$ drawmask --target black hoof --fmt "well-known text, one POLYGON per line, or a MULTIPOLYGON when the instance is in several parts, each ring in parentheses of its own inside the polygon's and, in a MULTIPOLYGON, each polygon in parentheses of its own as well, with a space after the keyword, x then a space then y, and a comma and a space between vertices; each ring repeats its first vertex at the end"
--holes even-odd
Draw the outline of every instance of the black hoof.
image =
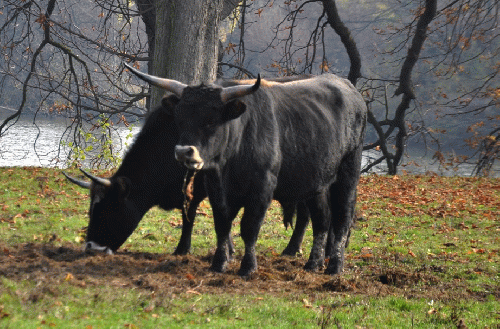
POLYGON ((284 256, 291 256, 293 257, 297 255, 298 254, 300 254, 300 250, 299 249, 289 248, 287 247, 282 253, 281 255, 284 256))
POLYGON ((313 261, 310 260, 305 264, 304 269, 307 271, 315 271, 319 269, 324 266, 324 261, 313 261))
POLYGON ((220 273, 224 273, 225 271, 226 266, 225 265, 213 264, 212 264, 210 268, 211 271, 213 272, 220 273))
POLYGON ((238 275, 242 277, 249 278, 254 274, 256 273, 256 268, 248 269, 244 268, 240 268, 239 272, 238 270, 238 275))
POLYGON ((240 268, 237 274, 243 277, 246 277, 250 275, 255 272, 256 272, 257 268, 257 264, 255 256, 251 255, 245 255, 242 260, 240 268))
POLYGON ((173 253, 174 257, 176 255, 181 255, 181 256, 189 254, 189 250, 190 249, 186 250, 182 248, 181 249, 177 248, 173 253))
POLYGON ((342 272, 343 266, 341 262, 335 261, 331 259, 325 271, 325 274, 336 275, 334 274, 339 274, 342 272))

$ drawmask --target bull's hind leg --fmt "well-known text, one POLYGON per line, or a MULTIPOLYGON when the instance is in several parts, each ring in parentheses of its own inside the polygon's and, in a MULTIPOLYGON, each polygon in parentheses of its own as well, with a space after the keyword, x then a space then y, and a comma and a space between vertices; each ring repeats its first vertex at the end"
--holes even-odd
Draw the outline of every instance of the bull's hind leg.
POLYGON ((339 168, 337 180, 330 188, 330 195, 332 215, 332 220, 330 228, 330 233, 332 237, 328 252, 330 257, 328 266, 325 272, 328 274, 336 274, 342 272, 344 261, 344 253, 348 240, 355 210, 356 198, 356 190, 360 175, 361 159, 361 148, 358 150, 347 155, 343 160, 339 168))
POLYGON ((330 211, 328 193, 324 192, 310 199, 306 203, 310 213, 313 230, 313 244, 308 262, 306 263, 304 268, 307 270, 315 270, 322 267, 324 263, 326 242, 327 238, 331 215, 330 211))
MULTIPOLYGON (((287 246, 282 253, 282 255, 294 256, 300 251, 300 247, 302 243, 306 228, 309 221, 309 211, 304 201, 292 206, 297 209, 297 215, 296 224, 289 242, 287 246)), ((289 204, 287 207, 291 207, 289 204)), ((291 216, 288 213, 287 216, 291 216)), ((293 216, 293 211, 291 215, 293 216)))

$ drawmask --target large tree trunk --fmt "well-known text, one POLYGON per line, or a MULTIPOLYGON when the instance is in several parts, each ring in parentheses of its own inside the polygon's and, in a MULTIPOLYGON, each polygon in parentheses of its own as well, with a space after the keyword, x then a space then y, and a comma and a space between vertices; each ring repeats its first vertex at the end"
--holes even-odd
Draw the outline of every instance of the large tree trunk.
MULTIPOLYGON (((175 79, 188 84, 198 84, 202 82, 212 81, 216 79, 219 39, 219 23, 221 19, 224 7, 224 0, 199 0, 195 1, 175 0, 155 0, 156 19, 155 44, 152 65, 152 75, 175 79)), ((159 103, 165 92, 155 87, 152 89, 151 103, 154 106, 159 103)))

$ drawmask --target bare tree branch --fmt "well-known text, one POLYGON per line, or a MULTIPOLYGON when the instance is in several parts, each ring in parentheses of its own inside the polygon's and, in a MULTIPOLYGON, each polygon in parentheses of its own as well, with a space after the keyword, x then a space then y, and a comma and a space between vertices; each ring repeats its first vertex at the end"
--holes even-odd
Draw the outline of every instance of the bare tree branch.
POLYGON ((437 0, 425 0, 425 9, 422 15, 419 17, 415 33, 413 37, 412 43, 401 69, 400 78, 400 84, 395 93, 395 95, 405 94, 409 99, 415 99, 415 95, 411 83, 411 77, 412 71, 418 59, 424 43, 427 37, 427 32, 429 25, 435 17, 437 9, 437 0))
POLYGON ((361 57, 355 42, 348 28, 344 24, 341 19, 339 15, 335 0, 323 0, 323 5, 328 17, 328 22, 330 25, 340 37, 343 44, 346 49, 348 55, 351 63, 348 78, 355 86, 357 81, 361 76, 361 57))

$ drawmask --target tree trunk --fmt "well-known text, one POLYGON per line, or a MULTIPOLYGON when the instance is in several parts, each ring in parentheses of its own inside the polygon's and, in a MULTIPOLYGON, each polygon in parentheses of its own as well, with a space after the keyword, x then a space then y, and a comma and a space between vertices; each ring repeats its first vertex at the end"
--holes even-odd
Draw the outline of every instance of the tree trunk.
MULTIPOLYGON (((174 79, 189 84, 197 84, 212 81, 216 78, 219 41, 219 25, 224 7, 224 0, 199 0, 195 1, 175 0, 155 0, 156 19, 155 44, 152 65, 152 74, 158 76, 174 79)), ((159 103, 164 94, 163 90, 153 87, 152 91, 151 102, 153 106, 159 103)))

